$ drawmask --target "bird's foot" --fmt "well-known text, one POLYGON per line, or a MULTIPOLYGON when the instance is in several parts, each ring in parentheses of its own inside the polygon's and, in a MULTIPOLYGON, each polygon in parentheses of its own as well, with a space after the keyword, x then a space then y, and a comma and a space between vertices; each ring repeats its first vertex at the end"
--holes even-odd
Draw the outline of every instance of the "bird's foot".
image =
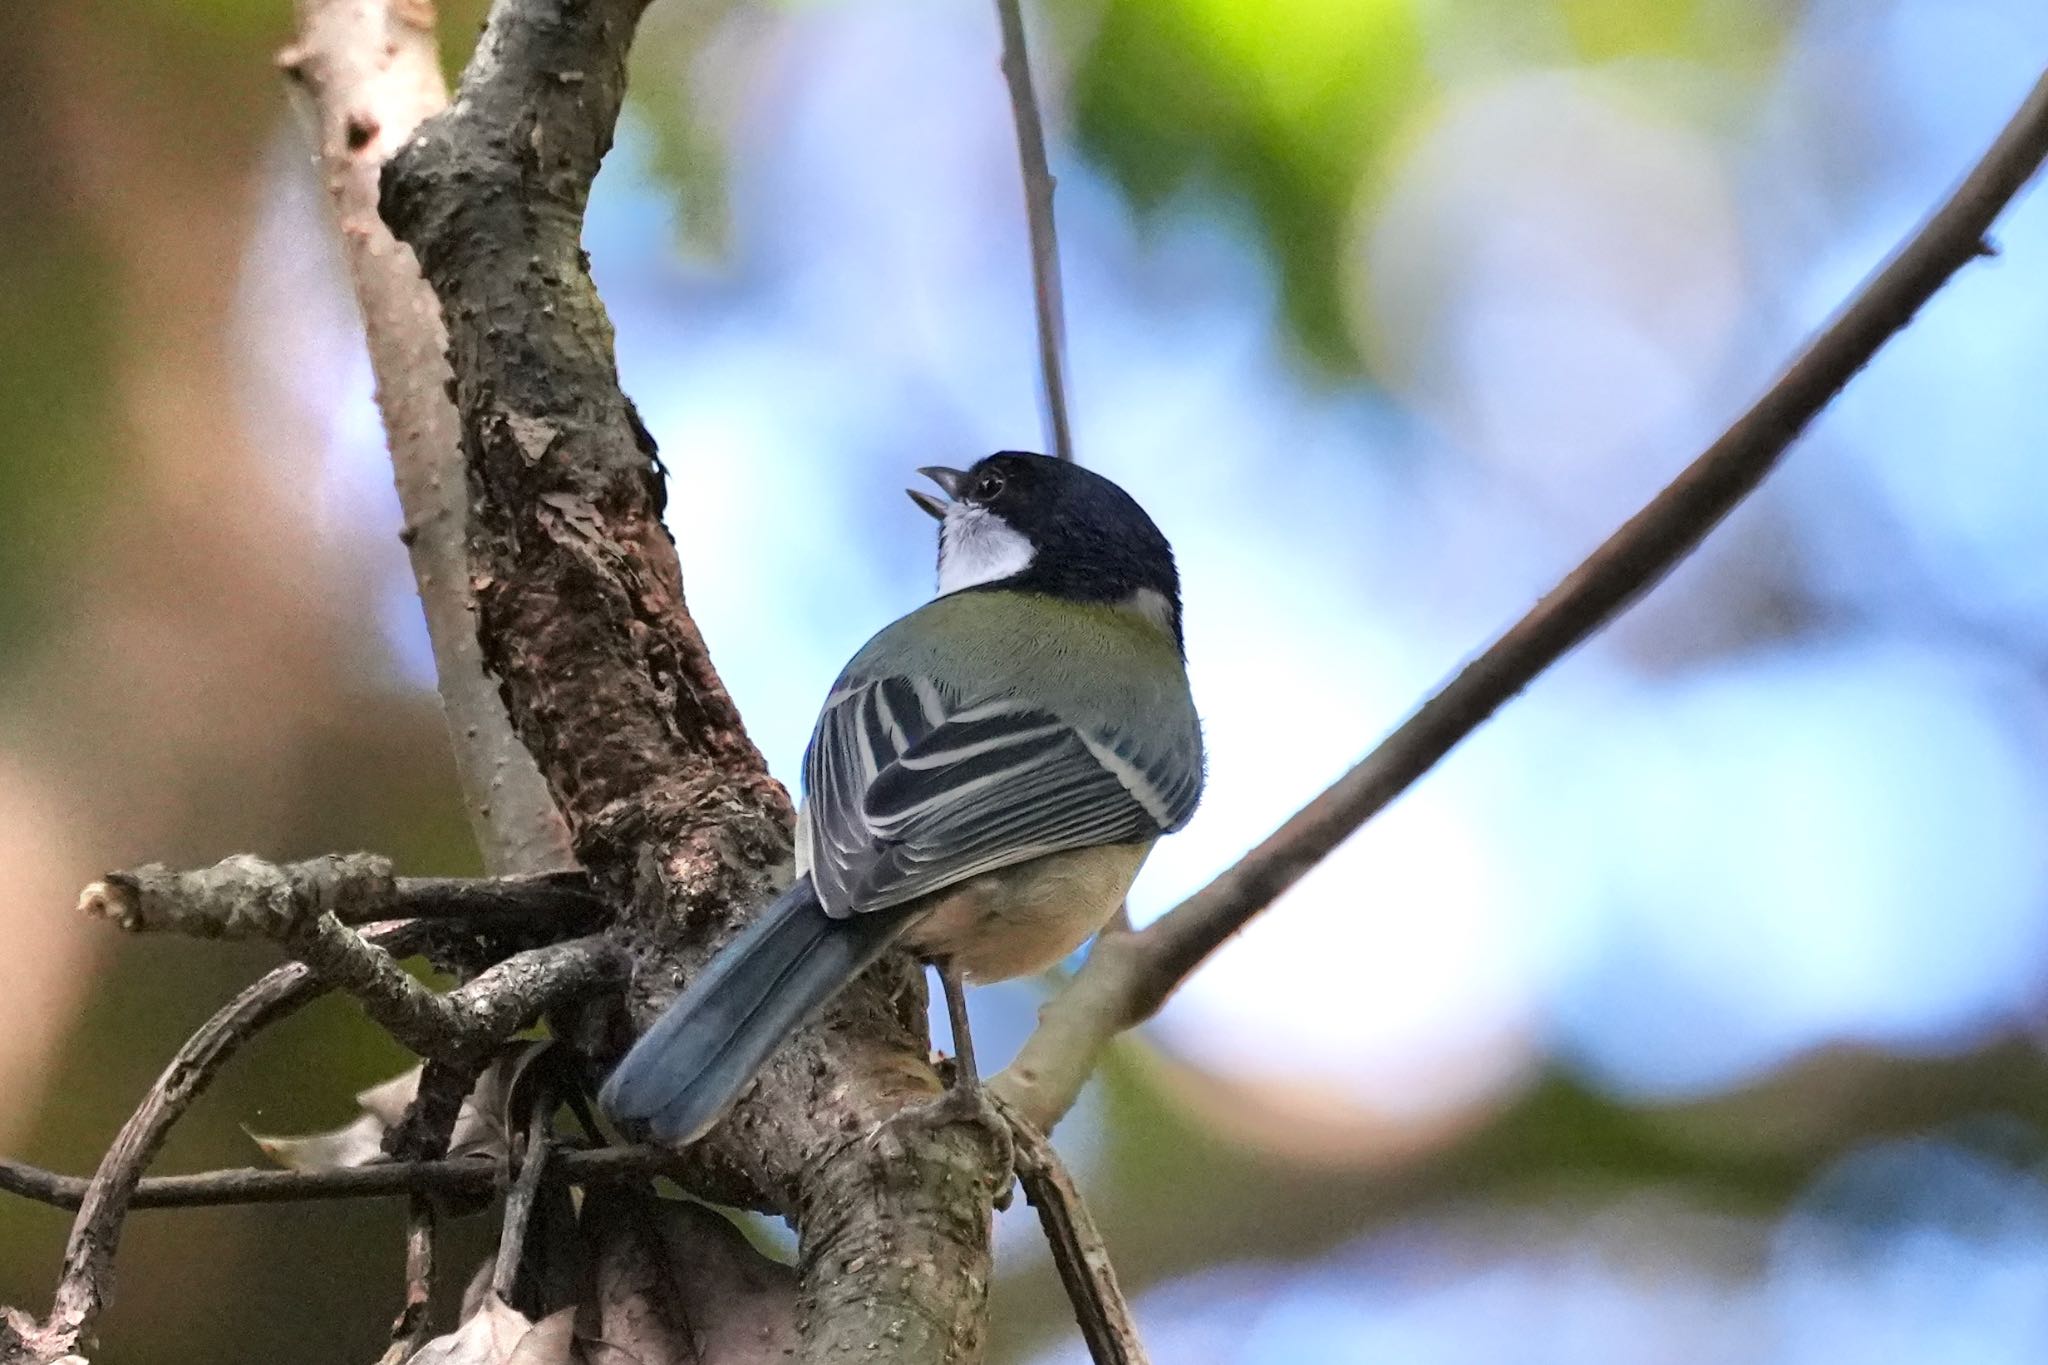
POLYGON ((963 1124, 977 1125, 989 1134, 995 1153, 994 1168, 997 1184, 992 1201, 997 1209, 1006 1209, 1012 1201, 1016 1155, 1015 1140, 1009 1120, 978 1080, 956 1066, 951 1082, 939 1097, 902 1112, 905 1119, 930 1127, 947 1127, 963 1124))
POLYGON ((1006 1209, 1011 1202, 1015 1168, 1015 1142, 1010 1123, 981 1084, 976 1061, 962 975, 954 962, 942 959, 935 963, 944 993, 955 1051, 948 1088, 939 1098, 919 1108, 926 1121, 939 1126, 970 1122, 980 1125, 991 1135, 997 1159, 995 1166, 997 1185, 993 1200, 996 1209, 1006 1209))

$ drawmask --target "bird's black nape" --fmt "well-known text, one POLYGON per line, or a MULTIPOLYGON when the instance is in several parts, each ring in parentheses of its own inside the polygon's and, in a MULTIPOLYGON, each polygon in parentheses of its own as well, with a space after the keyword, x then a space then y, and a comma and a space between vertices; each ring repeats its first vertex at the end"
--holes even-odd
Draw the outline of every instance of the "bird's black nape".
POLYGON ((1142 592, 1156 593, 1168 608, 1175 645, 1181 644, 1182 618, 1178 576, 1170 544, 1145 510, 1117 483, 1078 464, 1035 453, 1002 450, 979 461, 956 480, 958 501, 989 511, 1030 541, 1034 551, 1029 565, 1016 574, 980 587, 1041 592, 1075 601, 1123 603, 1142 592))

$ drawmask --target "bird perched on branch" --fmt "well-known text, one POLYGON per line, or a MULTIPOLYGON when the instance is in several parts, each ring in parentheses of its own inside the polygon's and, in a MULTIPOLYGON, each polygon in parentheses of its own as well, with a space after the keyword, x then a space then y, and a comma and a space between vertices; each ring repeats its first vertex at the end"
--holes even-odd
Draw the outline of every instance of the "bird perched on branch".
POLYGON ((1053 965, 1102 927, 1117 910, 1155 840, 1192 817, 1204 782, 1200 729, 1185 673, 1178 579, 1169 543, 1132 497, 1102 475, 1041 455, 1003 451, 962 470, 921 469, 946 496, 911 490, 912 500, 939 521, 938 597, 883 629, 853 657, 826 698, 804 761, 795 882, 709 964, 629 1052, 602 1090, 604 1108, 670 1142, 691 1142, 711 1126, 785 1038, 898 941, 938 968, 955 1030, 956 1085, 976 1087, 961 982, 1003 980, 1053 965))

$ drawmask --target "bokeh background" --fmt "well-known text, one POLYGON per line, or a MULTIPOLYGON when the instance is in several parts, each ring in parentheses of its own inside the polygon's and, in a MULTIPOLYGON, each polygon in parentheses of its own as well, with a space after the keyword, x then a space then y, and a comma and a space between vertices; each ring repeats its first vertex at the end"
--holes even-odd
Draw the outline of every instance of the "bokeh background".
MULTIPOLYGON (((1640 609, 1552 673, 1204 969, 1062 1127, 1159 1360, 1176 1365, 2038 1361, 2048 1328, 2048 194, 2036 192, 1997 229, 2002 255, 1965 272, 1819 422, 1782 473, 1640 609)), ((1351 761, 1714 434, 1970 164, 2048 60, 2048 5, 2011 0, 1055 0, 1030 15, 1055 141, 1080 455, 1134 490, 1176 541, 1188 585, 1190 662, 1214 752, 1209 803, 1152 861, 1133 902, 1142 920, 1203 882, 1351 761)), ((289 33, 285 0, 12 0, 0 20, 0 772, 0 1151, 84 1173, 180 1037, 272 959, 263 948, 126 940, 71 913, 77 888, 110 865, 372 847, 419 873, 470 871, 361 347, 302 135, 269 61, 289 33)), ((650 12, 620 144, 599 182, 587 235, 629 388, 664 448, 691 605, 775 770, 793 776, 817 697, 864 635, 930 591, 931 527, 899 493, 911 467, 1039 443, 1026 243, 992 10, 939 0, 662 4, 650 12)), ((137 1215, 102 1360, 368 1360, 397 1301, 400 1210, 390 1203, 137 1215)), ((329 1126, 405 1058, 331 1001, 254 1045, 172 1141, 161 1171, 254 1161, 244 1133, 329 1126)), ((1082 1361, 1027 1212, 1003 1224, 997 1357, 1082 1361)), ((0 1201, 0 1301, 43 1308, 69 1215, 0 1201)), ((1021 1039, 1043 987, 1027 981, 977 996, 984 1048, 1001 1057, 1021 1039)), ((468 0, 443 15, 453 67, 480 13, 468 0)))

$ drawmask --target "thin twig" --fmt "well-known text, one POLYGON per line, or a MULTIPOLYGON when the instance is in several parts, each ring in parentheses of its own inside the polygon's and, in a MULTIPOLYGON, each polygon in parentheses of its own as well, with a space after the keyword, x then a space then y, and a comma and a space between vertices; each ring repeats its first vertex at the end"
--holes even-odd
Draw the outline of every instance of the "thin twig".
POLYGON ((1147 1365, 1149 1361, 1105 1245, 1080 1192, 1057 1153, 1043 1133, 1006 1106, 1014 1143, 1015 1169, 1029 1203, 1037 1210, 1058 1272, 1094 1365, 1147 1365))
POLYGON ((365 331, 404 521, 402 533, 421 598, 461 792, 486 869, 497 874, 531 873, 572 866, 567 834, 532 758, 513 732, 494 680, 487 675, 476 636, 466 547, 467 487, 440 308, 410 252, 396 242, 377 213, 378 177, 387 158, 448 102, 440 66, 432 0, 297 0, 297 36, 278 62, 301 94, 365 331))
MULTIPOLYGON (((254 1167, 145 1178, 136 1185, 127 1206, 136 1210, 210 1207, 394 1197, 422 1194, 443 1198, 488 1196, 499 1186, 501 1171, 497 1164, 476 1156, 409 1162, 393 1162, 319 1170, 284 1170, 254 1167)), ((641 1181, 652 1175, 689 1173, 689 1159, 669 1149, 641 1145, 561 1152, 550 1159, 551 1172, 566 1182, 579 1185, 641 1181)), ((60 1174, 24 1163, 0 1160, 0 1191, 60 1208, 79 1209, 93 1183, 87 1178, 60 1174)))
POLYGON ((1808 424, 1958 269, 1980 257, 1990 224, 2048 158, 2048 74, 2044 76, 1968 177, 1740 419, 1530 611, 1354 767, 1227 871, 1141 932, 1105 934, 1069 986, 1042 1011, 1040 1026, 993 1088, 1042 1130, 1066 1113, 1109 1038, 1151 1016, 1204 959, 1564 654, 1603 626, 1655 584, 1764 479, 1808 424))
POLYGON ((1053 454, 1068 462, 1075 458, 1067 403, 1063 295, 1053 204, 1056 182, 1049 166, 1041 114, 1031 74, 1020 0, 996 0, 1002 35, 1001 67, 1009 92, 1017 138, 1028 222, 1042 386, 1053 454))
MULTIPOLYGON (((273 970, 216 1013, 182 1045, 108 1149, 90 1181, 78 1181, 76 1204, 79 1210, 69 1238, 51 1312, 43 1325, 44 1350, 61 1342, 60 1354, 90 1334, 112 1289, 114 1259, 124 1222, 144 1172, 174 1125, 244 1042, 326 992, 329 986, 302 964, 290 964, 273 970)), ((407 951, 426 933, 423 926, 392 926, 372 934, 381 951, 407 951)))
MULTIPOLYGON (((384 1153, 395 1161, 432 1161, 446 1157, 464 1100, 476 1086, 481 1069, 474 1061, 431 1059, 423 1064, 413 1098, 400 1120, 384 1135, 384 1153)), ((401 1365, 427 1340, 431 1332, 431 1314, 440 1208, 435 1196, 416 1189, 408 1197, 404 1292, 401 1309, 392 1323, 390 1346, 378 1365, 401 1365)))
POLYGON ((507 1196, 492 1282, 494 1292, 507 1303, 516 1303, 515 1292, 533 1214, 550 1155, 549 1128, 553 1101, 543 1092, 534 1101, 518 1174, 507 1196))
POLYGON ((426 1340, 431 1330, 431 1302, 435 1273, 438 1216, 433 1197, 415 1191, 408 1197, 407 1230, 405 1245, 405 1292, 401 1310, 395 1318, 390 1333, 390 1349, 384 1359, 395 1362, 409 1359, 426 1340))

